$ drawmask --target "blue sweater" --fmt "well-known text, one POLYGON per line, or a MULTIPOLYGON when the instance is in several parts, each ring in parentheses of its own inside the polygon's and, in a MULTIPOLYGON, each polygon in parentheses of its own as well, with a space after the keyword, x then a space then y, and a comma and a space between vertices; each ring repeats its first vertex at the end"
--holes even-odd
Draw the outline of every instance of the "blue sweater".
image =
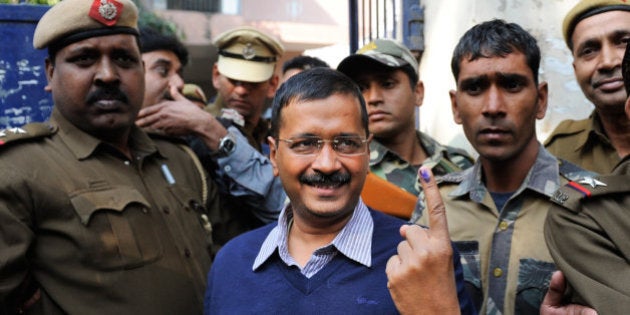
MULTIPOLYGON (((273 223, 242 235, 227 243, 218 254, 208 276, 208 285, 205 298, 205 314, 398 314, 386 286, 387 280, 385 269, 387 260, 396 253, 397 246, 402 240, 398 229, 406 222, 370 209, 374 224, 372 244, 372 267, 368 268, 339 254, 319 272, 309 279, 302 275, 297 267, 287 267, 276 252, 254 272, 252 266, 264 240, 277 223, 273 223)), ((462 314, 474 314, 471 302, 464 290, 462 271, 459 255, 455 251, 454 260, 457 286, 462 314)))

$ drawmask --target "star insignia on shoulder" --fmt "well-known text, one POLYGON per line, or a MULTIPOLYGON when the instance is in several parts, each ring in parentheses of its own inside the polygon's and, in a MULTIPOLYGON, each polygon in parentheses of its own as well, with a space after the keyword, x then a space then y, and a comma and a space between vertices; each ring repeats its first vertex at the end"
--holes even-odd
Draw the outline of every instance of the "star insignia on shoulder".
POLYGON ((579 181, 580 184, 584 184, 589 185, 593 188, 600 186, 606 187, 608 185, 592 177, 584 177, 583 179, 579 181))
POLYGON ((14 134, 25 134, 27 133, 24 129, 16 127, 14 128, 10 128, 6 130, 14 134))

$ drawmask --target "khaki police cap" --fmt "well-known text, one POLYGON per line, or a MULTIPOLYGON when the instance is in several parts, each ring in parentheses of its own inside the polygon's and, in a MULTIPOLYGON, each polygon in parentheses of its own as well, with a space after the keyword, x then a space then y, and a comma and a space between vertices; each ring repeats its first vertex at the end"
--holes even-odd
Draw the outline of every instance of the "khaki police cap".
POLYGON ((375 62, 391 68, 398 68, 409 65, 418 73, 418 63, 410 50, 401 43, 390 39, 377 39, 361 47, 356 53, 347 57, 338 64, 337 70, 351 77, 359 69, 366 69, 366 64, 375 62))
POLYGON ((60 48, 81 40, 92 37, 116 34, 129 34, 138 35, 137 25, 138 15, 138 9, 131 0, 63 0, 55 5, 45 13, 38 23, 33 38, 33 45, 37 50, 53 46, 60 48))
POLYGON ((605 12, 617 10, 630 11, 630 2, 627 0, 582 0, 575 5, 567 14, 564 19, 562 27, 563 35, 567 45, 571 50, 573 47, 572 36, 576 26, 580 21, 588 17, 596 15, 605 12))
POLYGON ((251 27, 239 27, 220 34, 213 42, 218 49, 218 59, 217 64, 219 72, 226 77, 236 80, 250 82, 262 82, 271 78, 274 72, 277 59, 284 53, 284 48, 281 43, 272 37, 251 27))

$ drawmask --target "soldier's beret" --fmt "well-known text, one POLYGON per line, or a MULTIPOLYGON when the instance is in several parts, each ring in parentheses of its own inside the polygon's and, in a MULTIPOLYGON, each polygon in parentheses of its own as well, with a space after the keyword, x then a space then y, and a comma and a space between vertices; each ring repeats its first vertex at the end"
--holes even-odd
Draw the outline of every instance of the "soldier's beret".
POLYGON ((39 49, 56 47, 61 48, 78 41, 91 37, 118 34, 132 34, 138 36, 137 22, 138 18, 138 9, 131 0, 64 0, 55 5, 45 13, 38 23, 34 33, 33 42, 34 48, 39 49))
POLYGON ((253 28, 244 26, 235 28, 227 31, 221 34, 213 41, 218 50, 218 59, 217 64, 219 72, 229 78, 236 80, 248 82, 262 82, 271 78, 274 72, 277 59, 284 53, 284 48, 280 42, 271 36, 253 28))
POLYGON ((573 46, 571 38, 576 25, 582 20, 588 17, 605 12, 617 10, 630 11, 630 3, 626 0, 582 0, 575 5, 567 14, 564 19, 562 27, 563 35, 567 45, 571 50, 573 46))

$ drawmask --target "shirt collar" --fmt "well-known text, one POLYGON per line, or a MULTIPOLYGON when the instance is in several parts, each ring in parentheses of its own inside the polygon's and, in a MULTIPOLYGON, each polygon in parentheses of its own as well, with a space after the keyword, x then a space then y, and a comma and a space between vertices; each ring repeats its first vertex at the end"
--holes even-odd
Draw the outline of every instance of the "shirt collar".
MULTIPOLYGON (((560 186, 560 178, 558 160, 540 144, 536 160, 534 164, 530 169, 526 177, 521 185, 513 195, 517 195, 527 189, 532 190, 550 197, 560 186)), ((471 199, 481 204, 487 190, 482 180, 482 166, 478 159, 473 167, 462 172, 463 179, 458 187, 449 194, 452 196, 461 196, 469 194, 471 199)))
MULTIPOLYGON (((371 249, 374 224, 372 217, 367 207, 360 198, 352 216, 348 222, 331 243, 337 250, 350 259, 368 267, 371 266, 372 251, 371 249)), ((288 247, 288 240, 289 224, 292 217, 290 204, 283 208, 278 219, 278 225, 272 229, 264 241, 252 267, 254 271, 264 263, 282 246, 288 247)))
MULTIPOLYGON (((416 130, 416 137, 424 150, 428 156, 427 160, 438 161, 446 156, 447 156, 447 150, 434 139, 427 135, 421 132, 416 130)), ((376 139, 374 139, 370 144, 370 165, 374 165, 379 164, 387 155, 394 156, 397 160, 405 161, 397 154, 390 150, 376 139)))
POLYGON ((589 118, 589 124, 585 128, 587 132, 582 133, 576 137, 575 151, 588 151, 594 146, 601 142, 610 145, 610 140, 606 135, 601 122, 599 116, 594 109, 589 118))
MULTIPOLYGON (((69 121, 55 108, 51 115, 50 123, 59 127, 59 135, 67 145, 69 149, 79 161, 85 159, 94 154, 98 147, 102 145, 107 145, 103 141, 83 131, 69 121)), ((139 128, 134 125, 131 130, 129 143, 132 147, 134 152, 137 156, 142 157, 158 152, 157 147, 147 134, 139 128)))

